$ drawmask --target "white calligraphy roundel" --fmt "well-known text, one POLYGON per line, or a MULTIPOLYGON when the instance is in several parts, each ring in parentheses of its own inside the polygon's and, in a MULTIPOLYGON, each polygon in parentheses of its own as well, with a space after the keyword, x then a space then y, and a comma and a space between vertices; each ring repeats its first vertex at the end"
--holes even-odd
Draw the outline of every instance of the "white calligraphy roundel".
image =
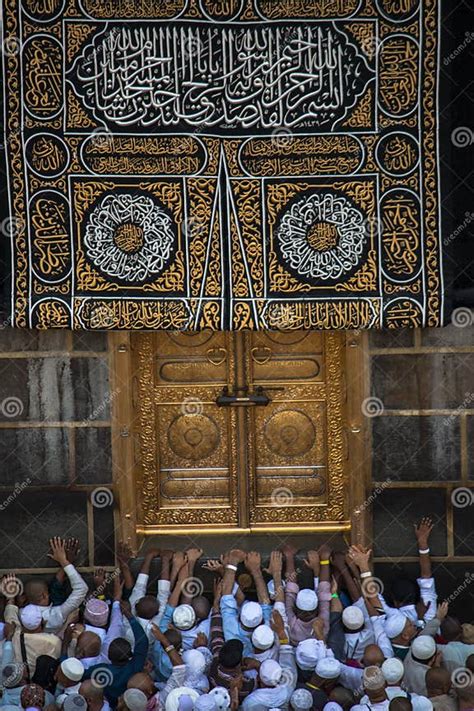
POLYGON ((116 193, 106 195, 92 211, 89 216, 84 235, 84 244, 87 258, 106 275, 131 283, 142 282, 160 273, 170 258, 175 240, 172 220, 163 207, 150 196, 145 194, 116 193))
POLYGON ((276 235, 276 239, 284 261, 290 267, 303 277, 322 280, 337 279, 349 272, 359 263, 369 231, 366 216, 345 197, 336 193, 324 191, 318 191, 304 196, 290 205, 281 216, 276 235))

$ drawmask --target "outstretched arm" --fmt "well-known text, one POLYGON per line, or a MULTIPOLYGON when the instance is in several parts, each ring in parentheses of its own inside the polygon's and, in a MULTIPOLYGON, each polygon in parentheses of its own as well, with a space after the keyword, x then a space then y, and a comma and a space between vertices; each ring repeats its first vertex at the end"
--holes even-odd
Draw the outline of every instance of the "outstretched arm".
POLYGON ((245 561, 245 565, 248 571, 252 576, 255 583, 258 600, 261 605, 269 605, 270 601, 267 587, 264 580, 261 568, 261 554, 255 551, 252 551, 247 554, 245 561))

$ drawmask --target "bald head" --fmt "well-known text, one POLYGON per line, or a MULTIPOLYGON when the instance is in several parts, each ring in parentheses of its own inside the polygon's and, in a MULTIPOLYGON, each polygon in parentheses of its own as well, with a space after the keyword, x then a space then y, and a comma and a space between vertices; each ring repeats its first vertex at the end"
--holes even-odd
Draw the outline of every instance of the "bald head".
POLYGON ((76 652, 75 656, 80 659, 90 657, 95 657, 100 654, 101 646, 101 639, 97 634, 91 631, 84 631, 79 636, 77 642, 76 652))
POLYGON ((342 707, 343 711, 349 711, 355 703, 354 695, 350 690, 342 686, 338 685, 332 689, 329 695, 330 701, 336 702, 342 707))
POLYGON ((443 695, 449 692, 451 685, 451 675, 446 669, 439 667, 430 668, 426 674, 425 681, 429 698, 443 695))
POLYGON ((378 645, 374 644, 368 644, 364 651, 363 660, 363 667, 376 666, 381 666, 385 660, 384 654, 378 645))
POLYGON ((144 672, 140 672, 131 676, 127 684, 127 689, 138 689, 142 691, 146 695, 148 699, 152 697, 156 692, 153 680, 150 675, 144 672))
POLYGON ((48 587, 45 581, 39 580, 31 580, 26 583, 24 590, 27 602, 31 604, 44 606, 49 604, 49 596, 48 587))
POLYGON ((90 679, 82 682, 79 689, 79 694, 85 698, 87 703, 88 711, 100 711, 104 702, 104 689, 90 679))
POLYGON ((389 707, 389 711, 412 711, 413 707, 410 700, 405 697, 396 697, 390 702, 389 707))
POLYGON ((463 633, 462 626, 460 622, 457 618, 451 616, 447 616, 441 623, 440 629, 442 637, 448 642, 455 641, 460 641, 462 637, 463 633))

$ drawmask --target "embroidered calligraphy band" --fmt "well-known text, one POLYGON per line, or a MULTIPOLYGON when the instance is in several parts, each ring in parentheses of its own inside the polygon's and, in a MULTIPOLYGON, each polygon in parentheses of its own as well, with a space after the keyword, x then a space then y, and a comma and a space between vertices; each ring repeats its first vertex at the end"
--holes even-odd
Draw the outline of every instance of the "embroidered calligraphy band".
POLYGON ((441 325, 443 309, 437 130, 439 0, 60 0, 3 0, 5 131, 13 255, 12 310, 17 327, 93 329, 241 329, 357 328, 441 325))

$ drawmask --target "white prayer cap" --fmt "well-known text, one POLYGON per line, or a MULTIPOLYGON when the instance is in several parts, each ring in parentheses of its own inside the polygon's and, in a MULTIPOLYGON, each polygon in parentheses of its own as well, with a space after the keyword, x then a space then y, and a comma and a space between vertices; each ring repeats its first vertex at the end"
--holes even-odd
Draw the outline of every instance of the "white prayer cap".
POLYGON ((312 708, 313 704, 313 698, 311 692, 307 689, 301 688, 297 688, 292 694, 290 700, 290 704, 294 711, 306 711, 312 708))
POLYGON ((244 603, 241 609, 240 614, 240 620, 244 626, 250 628, 254 628, 261 624, 263 617, 262 609, 259 603, 253 601, 249 601, 244 603))
POLYGON ((315 591, 310 589, 303 589, 298 592, 296 599, 296 606, 299 610, 304 611, 314 611, 317 607, 318 603, 318 599, 317 595, 315 591))
POLYGON ((381 669, 378 667, 373 665, 365 668, 363 674, 363 685, 364 689, 369 690, 376 690, 383 689, 386 685, 386 681, 381 669))
POLYGON ((231 703, 230 695, 227 689, 221 686, 217 686, 209 692, 209 695, 212 696, 218 711, 224 711, 230 707, 231 703))
POLYGON ((211 650, 207 647, 206 647, 201 646, 196 649, 203 655, 205 662, 205 670, 210 668, 211 665, 213 660, 213 656, 211 650))
POLYGON ((195 649, 190 649, 182 652, 182 658, 190 674, 203 674, 205 669, 206 663, 205 657, 199 650, 195 649))
MULTIPOLYGON (((343 711, 342 707, 337 703, 332 701, 330 701, 323 707, 323 711, 343 711)), ((352 711, 359 708, 359 706, 352 706, 352 711)))
POLYGON ((191 629, 194 625, 196 621, 196 617, 195 612, 191 605, 185 604, 181 604, 176 607, 173 612, 172 619, 173 623, 178 629, 182 630, 186 630, 191 629))
MULTIPOLYGON (((65 699, 62 706, 63 711, 87 711, 87 702, 85 698, 81 695, 76 693, 77 694, 68 694, 65 699)), ((136 711, 145 711, 140 709, 136 709, 136 711)))
POLYGON ((412 707, 413 711, 433 711, 433 705, 430 699, 424 696, 418 696, 412 695, 411 697, 412 707))
POLYGON ((392 639, 396 637, 402 633, 405 627, 408 618, 402 613, 398 612, 394 612, 389 615, 386 621, 385 626, 385 631, 388 637, 392 639))
POLYGON ((299 668, 303 670, 314 670, 318 661, 326 656, 326 648, 323 642, 320 641, 313 638, 309 638, 302 641, 297 645, 296 652, 296 662, 299 668))
MULTIPOLYGON (((270 579, 267 584, 267 587, 269 595, 272 600, 275 598, 276 594, 274 580, 270 579)), ((283 580, 280 584, 283 589, 284 590, 286 586, 285 580, 284 582, 283 580)))
POLYGON ((264 651, 271 648, 273 645, 275 640, 275 636, 273 631, 267 624, 262 624, 255 628, 252 634, 252 644, 258 649, 264 651))
POLYGON ((357 630, 361 628, 364 624, 364 616, 362 611, 358 606, 352 605, 347 607, 343 610, 342 617, 342 621, 346 628, 350 630, 357 630))
POLYGON ((166 699, 165 708, 166 711, 178 711, 179 705, 179 700, 181 696, 189 696, 193 702, 197 699, 199 695, 197 691, 189 687, 182 686, 171 690, 166 699))
POLYGON ((66 659, 60 664, 60 668, 62 672, 69 680, 77 682, 81 680, 83 676, 85 670, 83 665, 81 661, 75 658, 71 657, 71 658, 66 659))
POLYGON ((123 695, 123 700, 130 711, 145 711, 147 706, 148 700, 145 694, 142 690, 135 688, 130 688, 125 691, 123 695))
POLYGON ((260 665, 259 674, 261 680, 265 685, 270 686, 277 686, 281 679, 282 675, 282 668, 279 663, 271 659, 267 659, 260 665))
POLYGON ((42 608, 37 605, 29 604, 24 607, 20 609, 19 614, 20 620, 24 628, 28 630, 33 630, 37 629, 40 625, 42 621, 42 608))
POLYGON ((425 635, 419 635, 413 642, 411 646, 411 650, 412 656, 416 658, 424 661, 430 659, 435 654, 436 650, 436 644, 432 636, 425 635))
POLYGON ((194 711, 216 711, 216 705, 214 699, 211 694, 202 694, 196 700, 194 704, 194 711))
POLYGON ((382 665, 381 669, 387 684, 396 684, 401 681, 404 675, 404 666, 401 660, 395 657, 393 657, 385 660, 382 665))
POLYGON ((341 670, 341 665, 339 661, 334 658, 328 657, 319 660, 316 666, 315 673, 320 677, 324 679, 335 679, 340 676, 341 670))

